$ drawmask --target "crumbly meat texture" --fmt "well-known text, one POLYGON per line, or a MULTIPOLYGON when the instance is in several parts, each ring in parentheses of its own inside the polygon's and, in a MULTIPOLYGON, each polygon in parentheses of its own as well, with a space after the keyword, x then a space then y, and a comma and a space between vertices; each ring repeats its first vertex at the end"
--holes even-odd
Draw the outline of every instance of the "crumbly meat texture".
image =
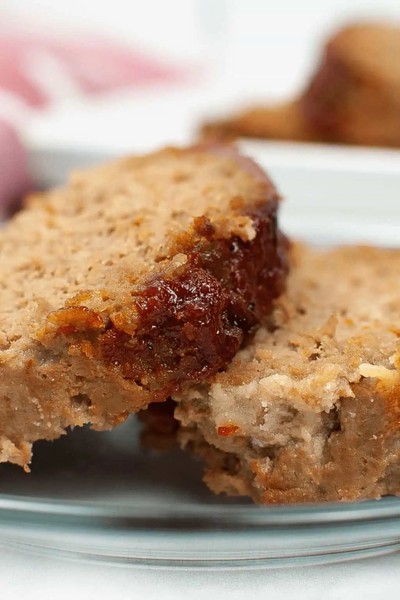
POLYGON ((400 147, 400 71, 397 65, 400 48, 400 28, 385 24, 361 23, 344 28, 330 38, 324 48, 321 61, 301 96, 291 102, 274 106, 262 106, 243 111, 225 120, 205 124, 201 131, 201 138, 208 141, 229 140, 244 137, 313 142, 325 142, 360 145, 400 147))
POLYGON ((400 251, 357 247, 323 251, 295 245, 287 292, 279 299, 273 316, 225 371, 216 375, 212 383, 197 385, 176 395, 175 419, 179 421, 178 439, 183 447, 189 447, 205 459, 205 481, 213 491, 250 496, 259 504, 367 499, 400 492, 400 251))
POLYGON ((232 148, 167 149, 148 156, 123 159, 89 171, 74 174, 68 186, 31 198, 28 205, 0 233, 0 459, 27 466, 31 457, 31 443, 38 439, 55 439, 69 427, 89 423, 98 430, 110 428, 149 403, 163 401, 186 381, 204 381, 233 358, 245 337, 271 308, 273 299, 281 292, 286 273, 285 252, 286 242, 277 229, 278 196, 271 182, 253 162, 238 156, 232 148))

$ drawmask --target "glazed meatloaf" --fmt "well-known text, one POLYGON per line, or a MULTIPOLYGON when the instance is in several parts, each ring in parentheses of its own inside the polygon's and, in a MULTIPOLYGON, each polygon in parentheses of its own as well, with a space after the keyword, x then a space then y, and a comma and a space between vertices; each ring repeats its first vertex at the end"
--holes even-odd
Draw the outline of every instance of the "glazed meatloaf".
POLYGON ((385 24, 366 23, 345 27, 329 39, 323 51, 322 59, 305 90, 297 100, 275 106, 261 106, 240 112, 225 120, 206 124, 202 130, 202 138, 207 141, 230 140, 240 137, 248 137, 313 142, 332 142, 336 143, 400 147, 400 71, 397 64, 400 53, 400 28, 385 24))
POLYGON ((283 290, 286 269, 285 256, 286 243, 277 230, 278 196, 271 182, 252 161, 239 157, 232 148, 167 149, 148 156, 127 158, 89 171, 74 174, 66 187, 32 197, 28 206, 0 231, 0 459, 26 466, 31 460, 31 444, 37 439, 55 439, 69 427, 88 423, 100 430, 112 427, 151 402, 161 402, 187 381, 205 381, 233 358, 245 337, 271 309, 273 299, 283 290))
POLYGON ((206 464, 205 481, 213 491, 252 497, 257 504, 366 499, 400 492, 400 251, 357 247, 324 251, 295 246, 287 292, 278 301, 272 316, 226 370, 217 374, 212 381, 193 386, 176 395, 175 418, 179 425, 177 434, 181 444, 202 456, 206 464))

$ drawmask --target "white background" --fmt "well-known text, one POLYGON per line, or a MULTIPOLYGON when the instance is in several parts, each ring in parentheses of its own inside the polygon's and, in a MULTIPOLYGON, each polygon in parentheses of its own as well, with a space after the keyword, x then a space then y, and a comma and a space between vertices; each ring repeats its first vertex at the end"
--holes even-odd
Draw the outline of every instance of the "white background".
POLYGON ((0 4, 0 12, 14 17, 19 25, 60 32, 94 31, 112 35, 122 41, 145 49, 164 60, 187 67, 192 75, 191 84, 165 94, 161 112, 159 94, 131 92, 96 101, 88 107, 83 104, 69 106, 67 110, 53 110, 52 118, 39 116, 26 126, 26 137, 31 144, 66 144, 90 147, 105 143, 124 150, 144 150, 162 143, 187 141, 204 115, 218 115, 250 101, 289 97, 299 90, 316 61, 321 43, 328 33, 345 22, 357 19, 376 17, 400 22, 400 2, 395 0, 133 0, 3 0, 0 4))

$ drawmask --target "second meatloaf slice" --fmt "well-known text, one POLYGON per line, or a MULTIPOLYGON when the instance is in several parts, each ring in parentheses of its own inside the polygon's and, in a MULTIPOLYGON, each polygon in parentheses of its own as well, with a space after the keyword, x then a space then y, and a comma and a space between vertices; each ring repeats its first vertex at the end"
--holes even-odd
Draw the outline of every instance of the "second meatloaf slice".
MULTIPOLYGON (((250 496, 259 504, 328 501, 351 501, 400 493, 400 251, 365 247, 347 247, 325 250, 293 245, 291 270, 286 291, 278 301, 268 327, 262 327, 228 367, 211 381, 198 384, 176 397, 179 402, 174 414, 179 423, 179 431, 170 416, 170 428, 184 446, 188 446, 203 457, 207 465, 205 480, 213 491, 250 496)), ((149 422, 153 436, 160 436, 160 428, 149 422)))
POLYGON ((28 465, 31 455, 31 444, 37 439, 55 439, 69 426, 90 423, 96 429, 108 429, 151 402, 163 401, 186 381, 204 381, 233 359, 247 333, 270 311, 273 299, 282 291, 285 275, 285 243, 277 229, 278 196, 272 184, 256 165, 228 148, 206 150, 197 148, 185 150, 167 149, 149 156, 128 158, 73 176, 68 186, 31 199, 29 205, 0 233, 0 460, 28 465))

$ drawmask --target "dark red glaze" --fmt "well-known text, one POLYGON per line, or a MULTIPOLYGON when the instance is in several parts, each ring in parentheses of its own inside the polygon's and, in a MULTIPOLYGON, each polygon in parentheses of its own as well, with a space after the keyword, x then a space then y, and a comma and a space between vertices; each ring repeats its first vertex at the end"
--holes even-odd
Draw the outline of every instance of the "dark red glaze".
POLYGON ((136 305, 139 311, 141 326, 133 337, 113 327, 104 333, 101 339, 103 358, 120 368, 124 377, 137 380, 150 379, 143 384, 154 390, 179 383, 182 379, 200 379, 212 370, 217 370, 235 354, 242 340, 242 331, 229 321, 229 298, 218 281, 204 270, 193 267, 175 280, 156 279, 141 295, 136 297, 136 305))
POLYGON ((262 316, 271 310, 273 301, 283 290, 286 271, 286 244, 277 229, 276 217, 278 202, 274 200, 269 202, 264 201, 247 213, 253 220, 256 236, 252 241, 245 242, 235 235, 230 240, 214 238, 214 227, 206 218, 196 219, 198 240, 188 255, 189 259, 183 273, 171 280, 157 274, 134 299, 139 316, 140 327, 133 337, 112 325, 99 339, 101 357, 124 376, 155 392, 159 391, 158 399, 163 400, 185 381, 200 381, 214 374, 232 360, 244 339, 259 322, 262 316))

